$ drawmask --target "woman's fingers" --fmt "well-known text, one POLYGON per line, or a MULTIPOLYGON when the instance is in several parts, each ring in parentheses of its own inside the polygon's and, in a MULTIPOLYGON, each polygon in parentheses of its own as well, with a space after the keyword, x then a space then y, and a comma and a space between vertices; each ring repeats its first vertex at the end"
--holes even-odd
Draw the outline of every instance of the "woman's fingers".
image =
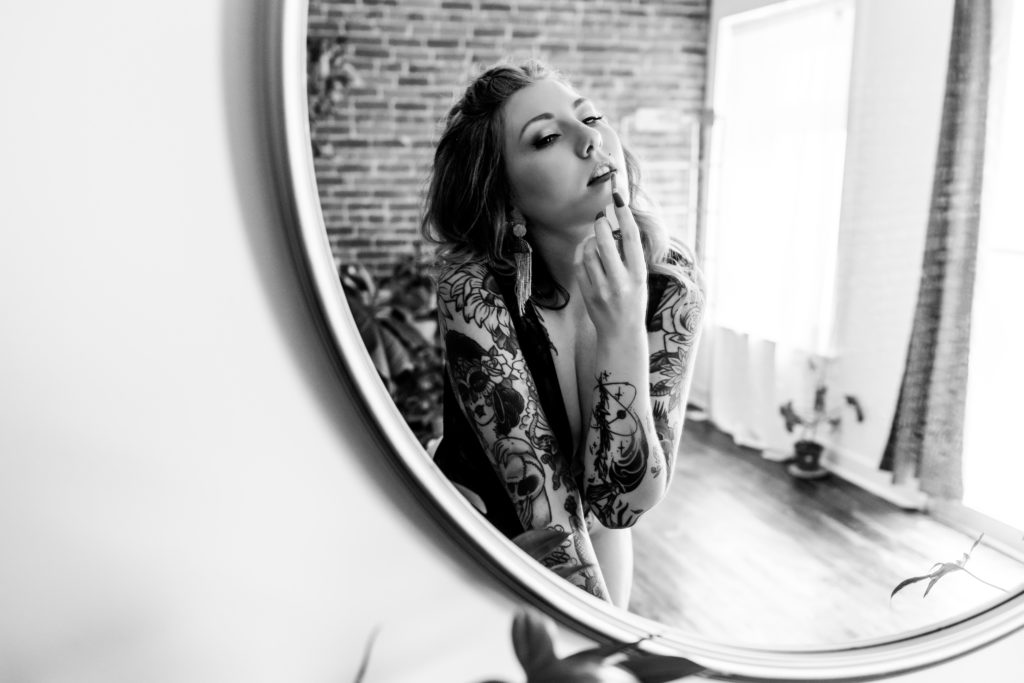
POLYGON ((617 189, 613 184, 612 194, 615 214, 621 234, 621 238, 623 258, 627 268, 631 270, 645 266, 645 262, 639 228, 630 209, 617 189))
POLYGON ((586 299, 594 293, 601 290, 607 280, 601 260, 595 237, 589 236, 577 245, 574 260, 577 280, 586 299))
POLYGON ((603 210, 596 217, 594 227, 594 234, 600 257, 603 263, 605 272, 610 279, 615 280, 625 276, 625 269, 619 249, 619 243, 614 235, 614 227, 609 216, 605 215, 603 210))

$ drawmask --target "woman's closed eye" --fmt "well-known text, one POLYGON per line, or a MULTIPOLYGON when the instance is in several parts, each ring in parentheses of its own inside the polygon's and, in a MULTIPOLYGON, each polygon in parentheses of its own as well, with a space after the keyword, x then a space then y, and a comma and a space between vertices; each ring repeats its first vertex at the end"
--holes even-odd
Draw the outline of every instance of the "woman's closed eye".
POLYGON ((561 134, 550 134, 544 136, 540 138, 534 142, 534 146, 539 149, 546 147, 553 143, 561 134))

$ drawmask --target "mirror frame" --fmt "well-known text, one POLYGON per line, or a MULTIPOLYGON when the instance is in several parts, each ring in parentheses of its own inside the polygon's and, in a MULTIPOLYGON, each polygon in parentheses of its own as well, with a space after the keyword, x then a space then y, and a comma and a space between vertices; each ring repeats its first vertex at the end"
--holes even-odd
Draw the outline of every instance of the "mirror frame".
POLYGON ((889 638, 855 642, 843 647, 808 647, 777 650, 736 646, 704 639, 618 609, 577 589, 552 574, 492 528, 436 469, 406 424, 378 376, 347 305, 330 248, 318 195, 307 116, 306 59, 308 0, 272 0, 263 5, 267 43, 264 90, 273 173, 289 242, 307 300, 333 359, 351 389, 355 405, 378 442, 392 455, 390 462, 441 529, 465 549, 470 559, 481 564, 492 576, 524 600, 571 629, 600 642, 644 642, 638 647, 647 652, 684 656, 706 666, 711 674, 754 680, 835 680, 877 678, 926 668, 963 655, 1024 628, 1024 588, 993 601, 979 611, 889 638))

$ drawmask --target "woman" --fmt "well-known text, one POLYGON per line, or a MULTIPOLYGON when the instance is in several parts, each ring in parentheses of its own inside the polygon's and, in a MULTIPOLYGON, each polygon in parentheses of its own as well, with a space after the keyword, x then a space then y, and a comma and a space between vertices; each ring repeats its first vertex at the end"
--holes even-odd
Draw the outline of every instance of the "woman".
POLYGON ((703 299, 694 262, 669 249, 665 234, 651 216, 630 206, 638 178, 634 162, 594 103, 576 93, 565 80, 538 62, 494 67, 475 80, 449 114, 436 151, 424 222, 424 235, 438 243, 438 305, 447 366, 443 437, 434 459, 451 480, 478 496, 487 517, 509 538, 531 529, 559 529, 570 534, 560 549, 543 560, 590 593, 625 607, 632 583, 631 525, 665 495, 679 442, 703 299))

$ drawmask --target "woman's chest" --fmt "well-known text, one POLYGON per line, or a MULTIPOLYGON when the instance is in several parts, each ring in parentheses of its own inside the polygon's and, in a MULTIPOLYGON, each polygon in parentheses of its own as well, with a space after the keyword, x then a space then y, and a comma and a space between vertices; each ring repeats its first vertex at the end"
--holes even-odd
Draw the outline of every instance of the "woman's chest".
POLYGON ((595 367, 596 332, 588 316, 573 316, 570 311, 546 311, 543 320, 552 348, 552 359, 573 440, 573 451, 578 448, 584 424, 584 411, 589 408, 590 397, 594 389, 595 367))

